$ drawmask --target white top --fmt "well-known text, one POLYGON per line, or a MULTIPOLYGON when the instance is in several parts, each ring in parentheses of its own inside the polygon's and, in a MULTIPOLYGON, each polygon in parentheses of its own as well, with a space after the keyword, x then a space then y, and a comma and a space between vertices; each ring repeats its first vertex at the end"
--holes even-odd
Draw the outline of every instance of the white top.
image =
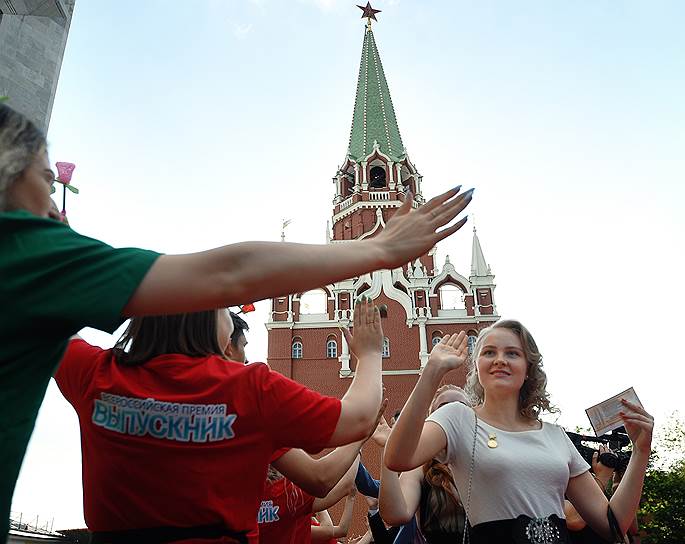
POLYGON ((515 518, 522 514, 535 518, 556 514, 560 518, 564 518, 564 496, 570 477, 578 476, 590 468, 571 442, 562 428, 556 425, 544 422, 541 429, 516 432, 504 431, 492 426, 478 418, 475 458, 471 491, 470 506, 466 504, 475 419, 473 409, 456 402, 445 405, 434 412, 427 420, 437 423, 444 431, 447 437, 447 448, 435 458, 449 465, 472 526, 489 521, 515 518), (497 448, 489 448, 487 445, 490 432, 496 435, 497 448))

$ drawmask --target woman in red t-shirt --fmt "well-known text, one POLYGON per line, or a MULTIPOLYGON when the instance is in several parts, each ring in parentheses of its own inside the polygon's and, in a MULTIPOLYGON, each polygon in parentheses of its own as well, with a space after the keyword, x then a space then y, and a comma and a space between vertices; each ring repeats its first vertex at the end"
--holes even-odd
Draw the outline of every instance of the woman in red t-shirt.
POLYGON ((239 539, 256 527, 257 510, 262 497, 267 466, 280 448, 301 448, 312 452, 365 438, 374 427, 381 395, 380 367, 383 334, 378 309, 364 299, 355 305, 354 336, 346 334, 358 361, 356 375, 342 401, 316 393, 260 364, 245 365, 227 360, 223 355, 232 331, 232 321, 225 310, 179 315, 133 319, 113 350, 103 350, 78 339, 72 341, 55 377, 62 392, 78 413, 82 437, 85 522, 95 534, 95 542, 174 541, 190 538, 220 538, 233 535, 239 539), (364 404, 362 422, 349 419, 360 415, 360 403, 364 404), (350 402, 356 403, 353 415, 350 402))
MULTIPOLYGON (((350 468, 325 498, 315 498, 308 494, 273 468, 269 467, 264 494, 257 517, 259 525, 259 538, 260 544, 307 544, 312 542, 312 514, 324 510, 334 505, 347 495, 346 510, 350 510, 346 517, 351 517, 351 509, 353 505, 355 488, 354 483, 359 463, 357 459, 350 468)), ((323 532, 330 537, 335 535, 327 526, 323 532)), ((320 538, 316 542, 324 542, 320 538)))

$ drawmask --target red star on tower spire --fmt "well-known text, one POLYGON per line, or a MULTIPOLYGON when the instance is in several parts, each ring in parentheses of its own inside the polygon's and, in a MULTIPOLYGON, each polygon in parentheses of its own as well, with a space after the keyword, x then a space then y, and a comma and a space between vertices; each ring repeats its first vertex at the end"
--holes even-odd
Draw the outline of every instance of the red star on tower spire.
POLYGON ((373 8, 368 0, 366 6, 356 5, 363 11, 362 18, 367 18, 369 29, 371 25, 371 20, 377 21, 375 14, 382 12, 381 10, 377 10, 373 8))

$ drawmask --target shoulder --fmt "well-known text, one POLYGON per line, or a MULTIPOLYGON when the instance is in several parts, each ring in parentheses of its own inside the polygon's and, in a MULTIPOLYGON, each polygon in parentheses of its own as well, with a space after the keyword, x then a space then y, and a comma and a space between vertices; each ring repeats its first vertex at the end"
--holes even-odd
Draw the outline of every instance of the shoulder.
POLYGON ((559 425, 541 420, 542 430, 545 433, 554 440, 566 443, 567 436, 564 428, 559 425))
POLYGON ((90 344, 82 339, 78 338, 70 341, 64 354, 54 374, 55 381, 67 400, 74 402, 84 397, 94 374, 102 362, 111 360, 111 350, 106 350, 90 344))
POLYGON ((81 338, 74 338, 69 341, 67 348, 60 365, 60 370, 66 369, 86 363, 91 364, 97 359, 104 357, 109 357, 111 354, 111 350, 107 350, 90 344, 81 338))
POLYGON ((475 419, 473 409, 459 402, 452 402, 441 407, 431 414, 427 419, 427 421, 432 421, 438 424, 444 428, 445 425, 454 426, 460 426, 466 423, 472 423, 475 419))
MULTIPOLYGON (((68 226, 55 220, 36 216, 28 212, 22 211, 0 213, 0 225, 2 225, 1 231, 5 240, 12 239, 20 243, 23 239, 34 239, 39 241, 43 238, 51 240, 97 242, 96 240, 89 238, 78 233, 68 226)), ((28 247, 20 244, 21 248, 29 250, 38 248, 32 247, 28 247)))

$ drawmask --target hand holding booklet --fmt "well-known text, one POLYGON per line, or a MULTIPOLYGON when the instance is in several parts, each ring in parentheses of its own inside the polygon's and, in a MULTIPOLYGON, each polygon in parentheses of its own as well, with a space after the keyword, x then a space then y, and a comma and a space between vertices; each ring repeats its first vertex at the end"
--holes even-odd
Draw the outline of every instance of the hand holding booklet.
POLYGON ((596 436, 600 436, 620 427, 624 425, 619 413, 625 409, 620 400, 625 399, 630 402, 643 407, 633 388, 630 388, 598 404, 586 409, 586 413, 595 432, 596 436))

